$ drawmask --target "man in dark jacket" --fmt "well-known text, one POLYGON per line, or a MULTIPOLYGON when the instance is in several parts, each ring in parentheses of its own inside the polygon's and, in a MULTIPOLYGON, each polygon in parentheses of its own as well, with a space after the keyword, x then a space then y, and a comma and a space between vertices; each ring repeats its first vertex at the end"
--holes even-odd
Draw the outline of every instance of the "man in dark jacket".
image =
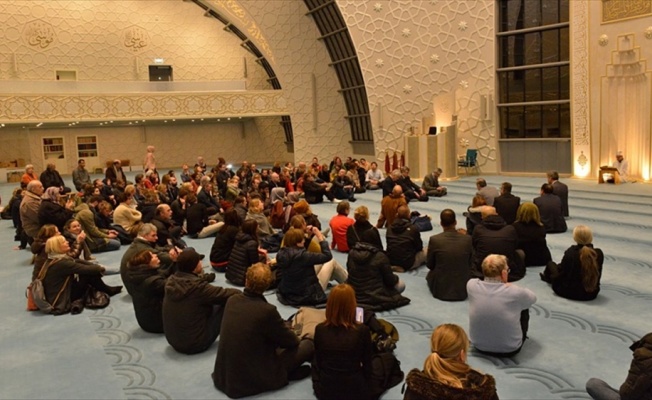
POLYGON ((546 229, 546 233, 562 233, 567 231, 567 225, 563 215, 562 201, 557 195, 553 194, 553 186, 547 183, 542 185, 541 190, 541 196, 534 199, 533 202, 539 209, 541 221, 546 229))
POLYGON ((214 386, 233 399, 253 395, 287 386, 289 379, 306 377, 310 370, 309 366, 300 366, 312 358, 315 348, 311 339, 300 340, 279 314, 275 306, 268 303, 263 295, 273 281, 271 270, 265 264, 259 263, 252 266, 247 270, 244 293, 229 297, 225 307, 213 376, 214 386))
POLYGON ((471 236, 467 235, 465 230, 457 231, 456 226, 456 215, 452 209, 444 209, 440 215, 440 223, 443 229, 442 233, 430 237, 428 247, 426 264, 429 270, 426 279, 433 297, 446 301, 461 301, 467 298, 466 285, 471 276, 471 263, 473 250, 471 236))
POLYGON ((425 190, 414 183, 409 175, 410 170, 408 166, 400 167, 401 177, 397 183, 401 185, 404 194, 408 202, 412 200, 424 201, 428 201, 428 196, 425 190))
POLYGON ((65 184, 60 174, 56 169, 56 165, 52 163, 48 163, 45 171, 43 171, 40 176, 40 180, 43 185, 44 189, 51 187, 57 187, 63 193, 67 193, 72 192, 70 188, 65 186, 65 184))
POLYGON ((125 285, 131 288, 131 294, 135 313, 137 321, 140 327, 147 332, 154 333, 163 333, 162 306, 164 297, 166 280, 171 274, 171 270, 164 271, 160 270, 160 261, 156 255, 147 250, 143 250, 130 259, 128 264, 125 285))
POLYGON ((521 250, 517 250, 518 242, 517 234, 513 225, 507 225, 502 217, 497 214, 495 208, 490 206, 483 206, 481 211, 482 215, 482 224, 475 227, 472 237, 472 242, 474 251, 473 262, 473 269, 472 273, 473 277, 483 278, 482 267, 483 260, 490 254, 497 254, 506 256, 508 260, 510 282, 523 278, 525 274, 524 255, 521 250))
POLYGON ((426 259, 426 254, 423 248, 423 243, 419 231, 410 221, 410 209, 406 206, 399 206, 397 213, 397 217, 388 228, 386 233, 387 253, 394 271, 399 272, 403 272, 417 268, 425 263, 426 259))
POLYGON ((557 171, 552 170, 547 173, 547 179, 553 190, 552 193, 558 196, 562 203, 562 213, 564 217, 569 217, 569 212, 568 199, 569 191, 567 185, 559 181, 559 175, 557 171))
POLYGON ((520 205, 520 197, 512 195, 512 184, 508 182, 504 182, 501 186, 501 195, 494 199, 494 206, 498 214, 504 219, 506 223, 511 225, 515 222, 518 209, 520 205))
POLYGON ((401 295, 405 288, 405 284, 392 271, 389 259, 381 250, 371 244, 358 241, 350 251, 347 262, 347 269, 349 273, 347 282, 355 289, 357 304, 366 309, 376 311, 388 310, 409 304, 410 299, 401 295))
POLYGON ((228 298, 233 295, 241 293, 238 289, 227 289, 211 285, 199 276, 202 272, 201 256, 192 249, 186 249, 177 257, 177 272, 170 276, 166 282, 162 313, 165 335, 168 342, 176 351, 186 354, 193 354, 200 353, 208 349, 216 339, 219 334, 225 305, 228 298))
POLYGON ((641 339, 633 343, 630 347, 634 354, 626 381, 621 385, 619 390, 616 390, 600 379, 594 378, 589 379, 586 385, 586 389, 589 395, 594 399, 609 399, 638 400, 648 400, 652 399, 652 333, 648 333, 641 339))
POLYGON ((154 217, 151 222, 157 229, 157 240, 156 245, 162 247, 174 245, 180 248, 186 248, 185 244, 181 239, 182 227, 176 225, 172 219, 172 210, 170 206, 166 204, 159 204, 156 209, 154 217))

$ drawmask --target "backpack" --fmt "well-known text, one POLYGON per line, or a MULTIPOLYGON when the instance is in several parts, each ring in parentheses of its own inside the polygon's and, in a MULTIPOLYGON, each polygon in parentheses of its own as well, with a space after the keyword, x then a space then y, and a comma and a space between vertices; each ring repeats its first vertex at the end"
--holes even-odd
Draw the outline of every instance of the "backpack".
POLYGON ((433 230, 433 226, 432 225, 430 216, 426 215, 422 215, 417 211, 412 211, 410 217, 411 223, 416 227, 419 232, 423 232, 433 230))
POLYGON ((400 367, 400 362, 396 357, 393 352, 382 352, 372 355, 371 366, 372 371, 370 381, 370 391, 373 398, 378 398, 387 390, 399 384, 404 378, 404 374, 400 367))
POLYGON ((55 310, 55 306, 62 293, 66 288, 70 280, 70 276, 67 277, 65 281, 54 300, 52 304, 47 301, 43 284, 43 280, 45 277, 50 266, 56 263, 59 260, 54 260, 48 259, 41 269, 37 277, 27 288, 27 310, 32 311, 40 310, 44 313, 49 314, 55 310))

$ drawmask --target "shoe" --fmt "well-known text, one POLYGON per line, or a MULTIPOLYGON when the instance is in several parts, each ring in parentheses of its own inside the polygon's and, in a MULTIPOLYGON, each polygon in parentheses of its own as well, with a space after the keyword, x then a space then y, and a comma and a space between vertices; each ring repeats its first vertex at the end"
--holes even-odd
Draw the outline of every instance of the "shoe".
POLYGON ((95 261, 96 259, 96 257, 92 256, 90 256, 84 259, 87 261, 95 261))
POLYGON ((288 380, 292 381, 296 381, 304 379, 308 377, 311 373, 311 367, 308 365, 303 365, 288 373, 288 380))
POLYGON ((358 200, 356 198, 352 198, 348 200, 351 202, 355 202, 358 200))
POLYGON ((404 273, 405 271, 405 269, 399 266, 391 266, 392 271, 395 272, 400 273, 404 273))
POLYGON ((338 199, 333 199, 332 202, 337 203, 339 203, 343 201, 339 199, 338 199))
POLYGON ((123 288, 123 286, 107 286, 105 292, 106 293, 111 297, 121 292, 123 288))
POLYGON ((330 227, 328 227, 322 231, 322 234, 325 238, 329 236, 331 230, 330 227))

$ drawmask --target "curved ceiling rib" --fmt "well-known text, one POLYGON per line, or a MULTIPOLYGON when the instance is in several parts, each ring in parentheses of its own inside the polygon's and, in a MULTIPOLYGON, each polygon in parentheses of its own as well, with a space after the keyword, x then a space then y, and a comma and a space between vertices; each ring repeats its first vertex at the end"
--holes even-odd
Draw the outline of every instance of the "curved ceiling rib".
MULTIPOLYGON (((262 53, 248 37, 224 16, 207 6, 200 0, 190 0, 205 11, 204 15, 207 17, 212 17, 224 24, 224 30, 233 34, 241 40, 241 46, 250 53, 256 57, 256 62, 260 64, 268 75, 268 81, 274 90, 281 90, 281 85, 271 65, 262 53)), ((287 144, 293 144, 293 133, 291 120, 289 115, 281 117, 281 124, 284 130, 287 144)))
POLYGON ((332 61, 329 65, 335 69, 341 88, 339 92, 343 95, 348 113, 347 117, 350 126, 352 142, 373 142, 373 135, 366 89, 362 73, 356 51, 345 22, 335 0, 303 0, 309 10, 307 14, 311 15, 321 34, 320 40, 324 42, 332 61))

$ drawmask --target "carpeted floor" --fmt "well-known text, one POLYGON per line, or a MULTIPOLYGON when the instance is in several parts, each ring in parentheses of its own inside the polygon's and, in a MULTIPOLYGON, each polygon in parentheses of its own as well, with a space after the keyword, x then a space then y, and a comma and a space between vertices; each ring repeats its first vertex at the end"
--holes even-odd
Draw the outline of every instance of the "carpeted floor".
MULTIPOLYGON (((529 337, 521 353, 510 359, 498 359, 471 352, 468 362, 474 367, 495 376, 500 399, 586 399, 585 382, 589 377, 600 377, 616 387, 624 381, 631 360, 630 343, 652 329, 652 265, 648 253, 652 238, 652 186, 647 184, 599 185, 592 181, 565 179, 570 189, 570 209, 569 232, 547 236, 555 262, 572 243, 571 230, 580 223, 593 228, 595 245, 605 252, 605 261, 601 293, 595 301, 585 303, 571 301, 555 296, 549 286, 538 279, 543 267, 529 268, 527 276, 517 284, 529 288, 538 296, 537 304, 532 308, 529 337)), ((0 375, 0 399, 221 399, 227 397, 213 387, 211 377, 217 344, 201 355, 182 356, 171 349, 163 336, 145 333, 137 325, 129 296, 124 293, 114 297, 109 307, 98 311, 86 310, 80 315, 51 316, 25 311, 25 289, 31 273, 29 250, 15 251, 11 221, 0 221, 0 238, 4 259, 0 271, 0 346, 3 366, 0 375)), ((432 298, 425 284, 426 266, 402 276, 407 285, 405 294, 413 300, 409 306, 380 315, 398 326, 400 338, 396 352, 404 371, 421 367, 429 349, 429 335, 436 325, 448 322, 456 323, 468 330, 468 302, 447 303, 432 298)), ((475 192, 475 176, 447 183, 449 196, 424 203, 411 203, 411 208, 433 216, 434 231, 421 233, 425 243, 433 233, 439 233, 438 214, 444 208, 452 208, 458 215, 459 226, 465 226, 462 215, 475 192)), ((488 176, 489 185, 499 186, 502 181, 512 181, 514 194, 527 201, 537 197, 544 178, 488 176)), ((305 380, 258 397, 268 399, 313 399, 310 380, 305 380)), ((373 222, 378 217, 380 192, 361 194, 353 207, 363 204, 370 207, 373 222)), ((327 203, 312 207, 325 227, 335 212, 335 204, 327 203)), ((96 255, 102 264, 117 267, 124 250, 96 255)), ((201 252, 209 254, 211 238, 187 241, 201 252)), ((282 316, 287 317, 296 310, 279 304, 271 291, 266 298, 278 306, 282 316)), ((1 184, 0 189, 4 205, 9 200, 14 184, 1 184)), ((386 393, 382 399, 401 399, 401 384, 386 393)), ((105 277, 108 284, 120 284, 119 274, 105 277)), ((345 266, 346 254, 335 253, 336 258, 345 266)), ((221 274, 214 284, 229 286, 221 274)))

